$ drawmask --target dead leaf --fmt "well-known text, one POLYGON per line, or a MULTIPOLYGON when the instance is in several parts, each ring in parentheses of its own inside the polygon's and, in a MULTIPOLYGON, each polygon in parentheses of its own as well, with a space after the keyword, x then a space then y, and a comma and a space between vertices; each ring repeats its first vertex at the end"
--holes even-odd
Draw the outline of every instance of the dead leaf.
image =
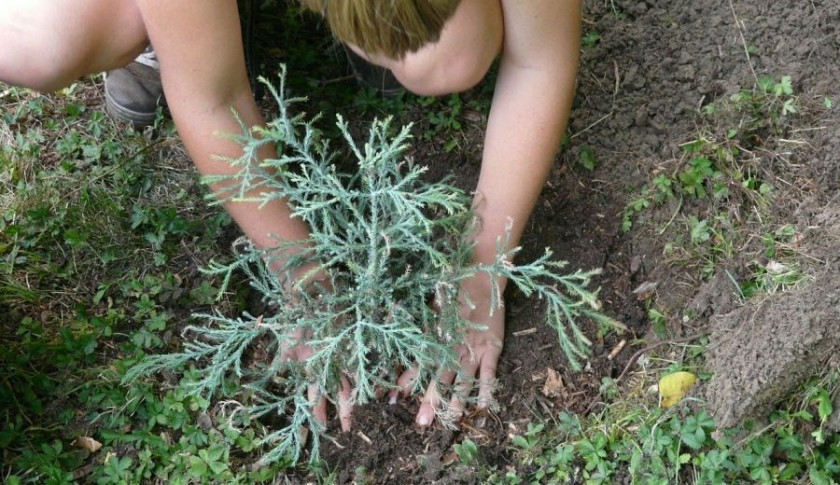
POLYGON ((97 451, 102 448, 102 444, 96 440, 90 437, 85 437, 81 436, 76 438, 75 443, 76 446, 84 449, 92 453, 97 451))
POLYGON ((671 407, 682 399, 686 393, 694 384, 696 380, 696 376, 691 372, 677 372, 663 376, 659 382, 660 407, 664 408, 671 407))
POLYGON ((458 455, 454 452, 450 452, 442 457, 441 462, 442 466, 448 466, 454 463, 458 460, 458 455))
POLYGON ((654 292, 658 286, 658 282, 645 281, 632 291, 636 296, 639 301, 643 301, 652 296, 654 292))
POLYGON ((553 398, 562 398, 565 388, 565 387, 558 372, 551 368, 547 368, 545 383, 542 392, 546 397, 553 398))

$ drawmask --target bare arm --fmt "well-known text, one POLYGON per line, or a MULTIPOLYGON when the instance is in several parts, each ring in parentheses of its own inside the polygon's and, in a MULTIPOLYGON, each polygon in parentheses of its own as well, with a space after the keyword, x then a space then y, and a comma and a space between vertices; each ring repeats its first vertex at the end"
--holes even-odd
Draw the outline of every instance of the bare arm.
MULTIPOLYGON (((203 175, 226 175, 234 173, 234 168, 224 161, 217 160, 216 156, 239 158, 241 147, 217 134, 222 133, 236 133, 240 130, 231 114, 231 107, 237 111, 247 126, 263 123, 252 95, 246 73, 236 0, 137 0, 151 41, 155 48, 161 67, 162 81, 169 106, 179 133, 195 165, 203 175)), ((275 201, 258 210, 258 203, 228 203, 225 207, 245 233, 259 248, 276 245, 275 237, 291 240, 306 238, 309 229, 299 220, 290 218, 290 211, 285 202, 275 201)), ((271 156, 267 151, 262 156, 271 156)))
MULTIPOLYGON (((502 0, 504 38, 500 69, 485 136, 482 164, 474 202, 476 215, 480 218, 479 231, 473 235, 476 244, 473 256, 475 263, 491 263, 495 260, 496 242, 511 224, 509 248, 517 245, 551 167, 566 125, 572 101, 579 54, 581 0, 502 0)), ((455 380, 456 393, 452 399, 452 409, 460 409, 461 400, 471 387, 470 380, 478 378, 479 404, 486 405, 490 402, 504 336, 504 312, 491 310, 489 301, 490 287, 488 277, 479 276, 461 284, 474 305, 461 309, 469 320, 486 326, 486 330, 470 332, 458 350, 461 356, 461 367, 457 375, 452 371, 442 376, 444 384, 455 380)), ((440 397, 434 382, 425 393, 416 421, 422 425, 430 424, 440 397)))
POLYGON ((482 262, 491 261, 495 238, 503 232, 508 219, 513 221, 511 245, 517 244, 551 167, 566 125, 573 97, 579 54, 581 0, 503 0, 503 9, 506 28, 503 54, 487 129, 481 170, 477 190, 479 197, 477 210, 482 220, 483 231, 477 236, 477 259, 482 262))
MULTIPOLYGON (((241 130, 231 113, 233 107, 247 127, 263 123, 250 88, 246 73, 236 0, 137 0, 151 41, 159 59, 164 89, 173 119, 195 165, 203 175, 230 175, 236 172, 234 167, 216 157, 239 158, 242 148, 218 134, 237 133, 241 130)), ((291 218, 291 211, 284 200, 276 200, 260 207, 258 202, 243 202, 227 203, 225 207, 243 231, 257 247, 276 247, 278 237, 287 240, 302 240, 308 237, 308 227, 298 219, 291 218)), ((345 383, 339 394, 339 417, 345 431, 350 425, 349 384, 345 383)), ((326 400, 313 384, 309 390, 309 397, 314 406, 313 413, 322 422, 326 422, 326 400)), ((299 361, 307 359, 313 353, 307 345, 294 345, 285 350, 281 357, 299 361)), ((259 157, 274 156, 269 147, 259 157)), ((291 334, 290 339, 298 340, 302 335, 291 334)))

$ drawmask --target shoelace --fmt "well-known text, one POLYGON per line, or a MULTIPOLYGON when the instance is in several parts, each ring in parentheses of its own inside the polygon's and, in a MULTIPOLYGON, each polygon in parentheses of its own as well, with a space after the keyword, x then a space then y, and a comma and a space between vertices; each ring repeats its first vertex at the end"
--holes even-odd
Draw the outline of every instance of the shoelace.
POLYGON ((154 50, 151 45, 146 48, 144 52, 135 58, 135 62, 145 65, 159 71, 159 64, 157 60, 156 54, 154 50))

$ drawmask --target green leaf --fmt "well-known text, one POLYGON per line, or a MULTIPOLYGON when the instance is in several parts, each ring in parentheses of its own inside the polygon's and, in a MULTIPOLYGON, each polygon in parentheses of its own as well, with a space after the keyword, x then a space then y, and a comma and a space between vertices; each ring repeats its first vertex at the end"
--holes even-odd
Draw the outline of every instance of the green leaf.
POLYGON ((760 88, 763 92, 768 93, 774 90, 776 84, 772 77, 766 76, 758 76, 757 81, 760 88))
POLYGON ((523 436, 519 435, 516 435, 512 437, 512 443, 516 446, 523 449, 527 449, 531 448, 529 443, 523 436))
POLYGON ((692 449, 695 450, 699 450, 703 445, 705 441, 706 437, 705 433, 703 429, 698 427, 692 430, 681 430, 680 437, 683 443, 684 443, 692 449))
POLYGON ((832 485, 834 483, 826 473, 812 465, 809 469, 809 477, 812 485, 832 485))
POLYGON ((784 103, 782 109, 782 113, 783 115, 794 114, 798 112, 797 109, 794 104, 796 100, 792 99, 787 99, 784 103))
POLYGON ((196 456, 190 456, 188 462, 189 460, 190 472, 195 476, 203 476, 207 473, 208 467, 204 460, 196 456))
POLYGON ((600 40, 600 34, 596 31, 592 31, 583 36, 581 40, 582 46, 592 46, 600 40))
POLYGON ((829 418, 833 411, 833 407, 831 399, 828 393, 825 389, 821 389, 817 396, 818 410, 818 414, 821 422, 825 421, 829 418))
POLYGON ((596 159, 593 150, 588 146, 583 145, 579 152, 579 162, 583 167, 589 171, 593 171, 596 166, 596 159))
POLYGON ((788 95, 793 95, 793 90, 791 80, 791 76, 786 75, 781 78, 779 85, 779 87, 781 94, 788 95))
POLYGON ((708 241, 710 237, 711 233, 707 220, 700 220, 694 216, 689 216, 690 236, 692 242, 696 244, 708 241))

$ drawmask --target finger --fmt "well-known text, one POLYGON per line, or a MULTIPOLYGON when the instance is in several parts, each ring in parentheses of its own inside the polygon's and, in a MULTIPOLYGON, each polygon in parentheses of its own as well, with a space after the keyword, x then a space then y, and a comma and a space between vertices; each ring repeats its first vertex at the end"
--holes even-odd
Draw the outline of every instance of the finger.
POLYGON ((341 376, 341 390, 339 391, 338 402, 338 411, 341 427, 344 432, 350 431, 352 423, 352 419, 353 405, 351 400, 352 394, 352 386, 349 380, 346 376, 341 376))
MULTIPOLYGON (((393 386, 383 386, 381 385, 376 387, 374 391, 374 396, 376 401, 381 401, 386 393, 390 396, 393 386)), ((394 380, 388 378, 394 378, 399 375, 399 371, 396 366, 390 374, 384 370, 379 373, 378 377, 381 382, 385 382, 387 378, 389 383, 394 380)))
POLYGON ((439 407, 441 400, 439 389, 440 385, 447 386, 452 383, 456 374, 452 371, 443 371, 438 382, 434 382, 430 383, 423 398, 415 420, 417 424, 424 427, 432 424, 436 412, 439 407))
POLYGON ((291 331, 284 334, 285 338, 281 338, 279 348, 280 348, 281 356, 285 355, 287 359, 294 359, 294 349, 298 343, 301 339, 301 332, 298 328, 298 330, 291 331))
POLYGON ((327 405, 325 397, 320 393, 317 385, 314 384, 309 386, 308 391, 308 398, 309 402, 312 407, 312 413, 314 418, 322 425, 326 425, 327 417, 327 405))
POLYGON ((479 373, 479 381, 478 408, 488 408, 493 401, 492 395, 495 387, 496 381, 497 364, 501 353, 501 348, 494 348, 487 351, 482 358, 479 373))
POLYGON ((398 398, 400 393, 405 397, 409 395, 414 386, 417 373, 417 366, 412 364, 412 367, 402 372, 396 382, 398 389, 393 390, 389 395, 389 404, 396 404, 398 398))
POLYGON ((437 408, 439 403, 439 394, 437 390, 437 383, 432 382, 428 387, 421 404, 415 419, 416 423, 422 427, 425 427, 431 425, 437 408))
POLYGON ((467 354, 462 356, 460 366, 460 371, 457 376, 453 391, 454 391, 450 402, 450 407, 455 419, 460 418, 463 414, 464 410, 464 406, 474 388, 475 378, 479 368, 479 364, 472 353, 467 352, 467 354))

